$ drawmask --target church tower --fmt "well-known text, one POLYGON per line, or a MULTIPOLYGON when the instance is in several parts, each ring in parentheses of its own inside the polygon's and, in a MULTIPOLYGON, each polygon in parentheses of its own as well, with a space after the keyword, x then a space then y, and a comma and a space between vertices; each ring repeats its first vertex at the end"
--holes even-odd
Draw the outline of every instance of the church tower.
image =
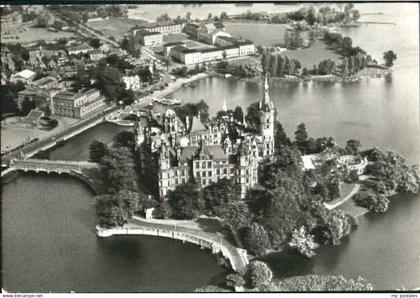
POLYGON ((264 92, 263 97, 259 104, 260 114, 260 127, 261 131, 260 134, 263 140, 262 155, 263 157, 274 154, 274 134, 275 110, 274 105, 270 98, 269 94, 269 90, 268 77, 266 73, 264 87, 264 92))

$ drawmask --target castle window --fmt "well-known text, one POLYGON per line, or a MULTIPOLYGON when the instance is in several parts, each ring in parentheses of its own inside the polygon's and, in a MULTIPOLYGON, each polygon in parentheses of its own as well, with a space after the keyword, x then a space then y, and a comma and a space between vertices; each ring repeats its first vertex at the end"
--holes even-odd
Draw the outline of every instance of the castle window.
POLYGON ((203 178, 204 177, 206 177, 206 172, 204 170, 202 173, 203 178))
POLYGON ((210 168, 211 168, 212 165, 210 161, 207 163, 209 169, 210 168))
POLYGON ((210 171, 208 171, 208 176, 211 177, 212 177, 212 172, 210 171))
POLYGON ((206 162, 202 162, 202 168, 206 168, 206 162))
POLYGON ((195 165, 196 168, 200 168, 200 163, 198 162, 196 162, 195 165))
POLYGON ((220 169, 217 169, 216 172, 217 175, 220 175, 220 169))
POLYGON ((224 174, 227 174, 227 168, 224 168, 223 171, 224 174))

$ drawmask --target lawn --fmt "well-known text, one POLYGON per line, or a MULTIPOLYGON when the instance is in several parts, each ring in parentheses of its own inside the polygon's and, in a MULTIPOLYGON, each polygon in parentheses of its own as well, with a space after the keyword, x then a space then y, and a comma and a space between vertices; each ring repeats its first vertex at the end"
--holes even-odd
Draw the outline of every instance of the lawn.
POLYGON ((56 32, 49 31, 44 28, 39 28, 24 26, 16 27, 13 33, 9 35, 4 34, 0 34, 1 38, 1 43, 16 43, 18 42, 22 44, 32 43, 41 40, 43 40, 48 43, 59 39, 60 38, 66 38, 68 39, 74 36, 74 34, 70 32, 66 32, 62 31, 56 32), (14 38, 6 38, 10 36, 14 38))
POLYGON ((333 50, 331 50, 325 45, 323 41, 317 40, 310 48, 294 50, 288 50, 281 52, 281 56, 288 56, 289 59, 295 59, 301 62, 301 66, 310 69, 315 65, 318 65, 319 62, 323 60, 330 59, 334 61, 337 65, 341 64, 341 56, 333 50))
POLYGON ((111 36, 118 40, 123 39, 125 33, 128 33, 129 30, 136 25, 140 25, 146 23, 144 20, 140 20, 130 19, 122 17, 115 17, 107 20, 103 20, 91 22, 85 24, 93 29, 101 31, 107 38, 111 36))
POLYGON ((226 31, 234 35, 240 36, 252 40, 256 45, 271 46, 276 45, 280 43, 284 43, 284 39, 286 30, 286 24, 276 24, 254 23, 245 23, 227 22, 223 24, 226 26, 226 31))

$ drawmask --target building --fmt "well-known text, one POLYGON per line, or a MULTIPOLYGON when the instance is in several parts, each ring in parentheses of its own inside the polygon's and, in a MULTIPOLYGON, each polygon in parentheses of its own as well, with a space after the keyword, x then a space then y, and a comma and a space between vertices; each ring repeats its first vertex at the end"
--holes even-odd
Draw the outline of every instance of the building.
POLYGON ((104 55, 103 51, 99 50, 94 50, 89 53, 90 60, 94 61, 98 61, 106 56, 104 55))
POLYGON ((169 56, 172 48, 179 46, 186 47, 186 44, 183 42, 170 42, 172 43, 167 43, 163 45, 163 53, 165 56, 169 56))
POLYGON ((20 111, 21 110, 22 110, 24 100, 25 101, 34 102, 36 107, 37 108, 42 109, 48 106, 49 100, 49 93, 43 90, 36 89, 31 87, 29 87, 17 93, 17 105, 20 111))
POLYGON ((15 12, 5 15, 1 15, 0 18, 0 27, 3 33, 7 31, 9 31, 15 29, 15 27, 21 25, 22 23, 22 14, 16 11, 13 11, 15 12))
POLYGON ((69 55, 72 55, 85 54, 93 50, 93 48, 88 45, 84 43, 78 45, 70 47, 67 50, 69 55))
POLYGON ((219 36, 230 36, 230 34, 226 32, 225 31, 224 25, 221 23, 208 23, 206 24, 201 24, 197 32, 197 38, 198 40, 212 45, 215 44, 216 38, 219 36))
POLYGON ((11 75, 10 81, 13 83, 17 83, 18 81, 22 82, 27 85, 31 84, 36 75, 36 73, 30 70, 26 69, 15 74, 11 75))
POLYGON ((125 89, 127 90, 131 90, 136 91, 140 90, 141 86, 141 81, 139 76, 138 75, 134 75, 132 76, 123 76, 123 80, 125 84, 125 89))
POLYGON ((182 31, 183 32, 193 37, 193 38, 197 38, 198 36, 198 31, 200 27, 201 26, 195 23, 186 23, 182 31))
POLYGON ((158 32, 152 32, 145 30, 141 30, 143 31, 137 31, 135 35, 139 38, 139 40, 142 44, 146 46, 150 46, 161 45, 163 42, 163 37, 162 33, 158 32))
POLYGON ((50 89, 56 88, 58 85, 58 81, 57 79, 50 76, 47 76, 32 82, 32 86, 36 88, 45 89, 45 90, 50 89))
POLYGON ((56 94, 52 97, 53 103, 53 114, 63 116, 77 118, 83 118, 88 115, 92 114, 101 110, 106 106, 106 102, 105 97, 101 95, 99 90, 91 89, 86 92, 82 93, 75 93, 67 91, 61 91, 56 94))
POLYGON ((255 54, 255 48, 253 42, 239 42, 235 45, 231 45, 222 47, 199 49, 188 49, 187 47, 180 45, 171 47, 170 52, 170 56, 179 61, 187 65, 214 61, 221 60, 227 58, 232 58, 242 56, 252 55, 255 54))
POLYGON ((169 23, 153 23, 147 24, 137 27, 133 29, 133 35, 137 35, 138 30, 139 31, 143 31, 145 30, 151 32, 157 32, 162 34, 163 35, 181 33, 182 29, 183 29, 184 25, 183 23, 178 24, 171 22, 167 22, 169 23))
POLYGON ((262 159, 271 157, 274 152, 274 106, 270 99, 267 77, 264 86, 264 95, 259 104, 260 112, 261 132, 254 134, 247 132, 245 121, 234 120, 232 115, 222 116, 203 124, 199 116, 191 118, 187 116, 182 122, 173 110, 168 109, 164 112, 151 112, 141 116, 136 126, 136 141, 139 154, 142 173, 154 179, 160 197, 164 198, 170 190, 174 190, 176 186, 193 180, 203 188, 222 179, 232 179, 239 185, 241 198, 244 198, 248 190, 258 184, 258 165, 262 159))

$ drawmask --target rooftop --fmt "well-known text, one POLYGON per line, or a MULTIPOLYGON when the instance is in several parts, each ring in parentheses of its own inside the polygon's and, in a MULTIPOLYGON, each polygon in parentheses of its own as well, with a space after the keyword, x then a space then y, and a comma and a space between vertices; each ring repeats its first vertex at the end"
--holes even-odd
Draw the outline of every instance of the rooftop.
POLYGON ((192 158, 196 153, 196 151, 200 148, 197 146, 190 146, 182 148, 181 154, 179 158, 180 163, 181 162, 184 162, 188 160, 192 159, 192 158))
POLYGON ((192 121, 191 129, 190 132, 192 132, 205 131, 206 129, 204 125, 203 125, 201 121, 198 117, 194 117, 192 121))
POLYGON ((30 70, 26 69, 24 70, 23 70, 13 75, 13 76, 17 76, 21 77, 25 79, 29 79, 35 76, 36 74, 36 73, 30 70))
POLYGON ((84 43, 74 46, 68 48, 69 51, 74 50, 88 50, 93 49, 90 46, 84 43))
POLYGON ((181 45, 185 45, 185 43, 180 41, 179 42, 175 42, 165 43, 164 46, 172 46, 181 45))
POLYGON ((221 145, 206 145, 208 146, 203 146, 202 152, 211 157, 215 160, 227 160, 228 158, 228 157, 225 153, 221 145))
POLYGON ((42 85, 54 82, 55 81, 52 77, 48 76, 32 82, 34 83, 32 84, 38 85, 42 85))
POLYGON ((152 32, 145 30, 140 30, 142 31, 138 31, 137 30, 136 35, 148 36, 155 35, 161 35, 161 33, 159 32, 152 32))
POLYGON ((79 93, 75 93, 65 90, 58 92, 54 97, 54 99, 58 99, 63 100, 73 101, 77 98, 83 95, 84 94, 79 93))

